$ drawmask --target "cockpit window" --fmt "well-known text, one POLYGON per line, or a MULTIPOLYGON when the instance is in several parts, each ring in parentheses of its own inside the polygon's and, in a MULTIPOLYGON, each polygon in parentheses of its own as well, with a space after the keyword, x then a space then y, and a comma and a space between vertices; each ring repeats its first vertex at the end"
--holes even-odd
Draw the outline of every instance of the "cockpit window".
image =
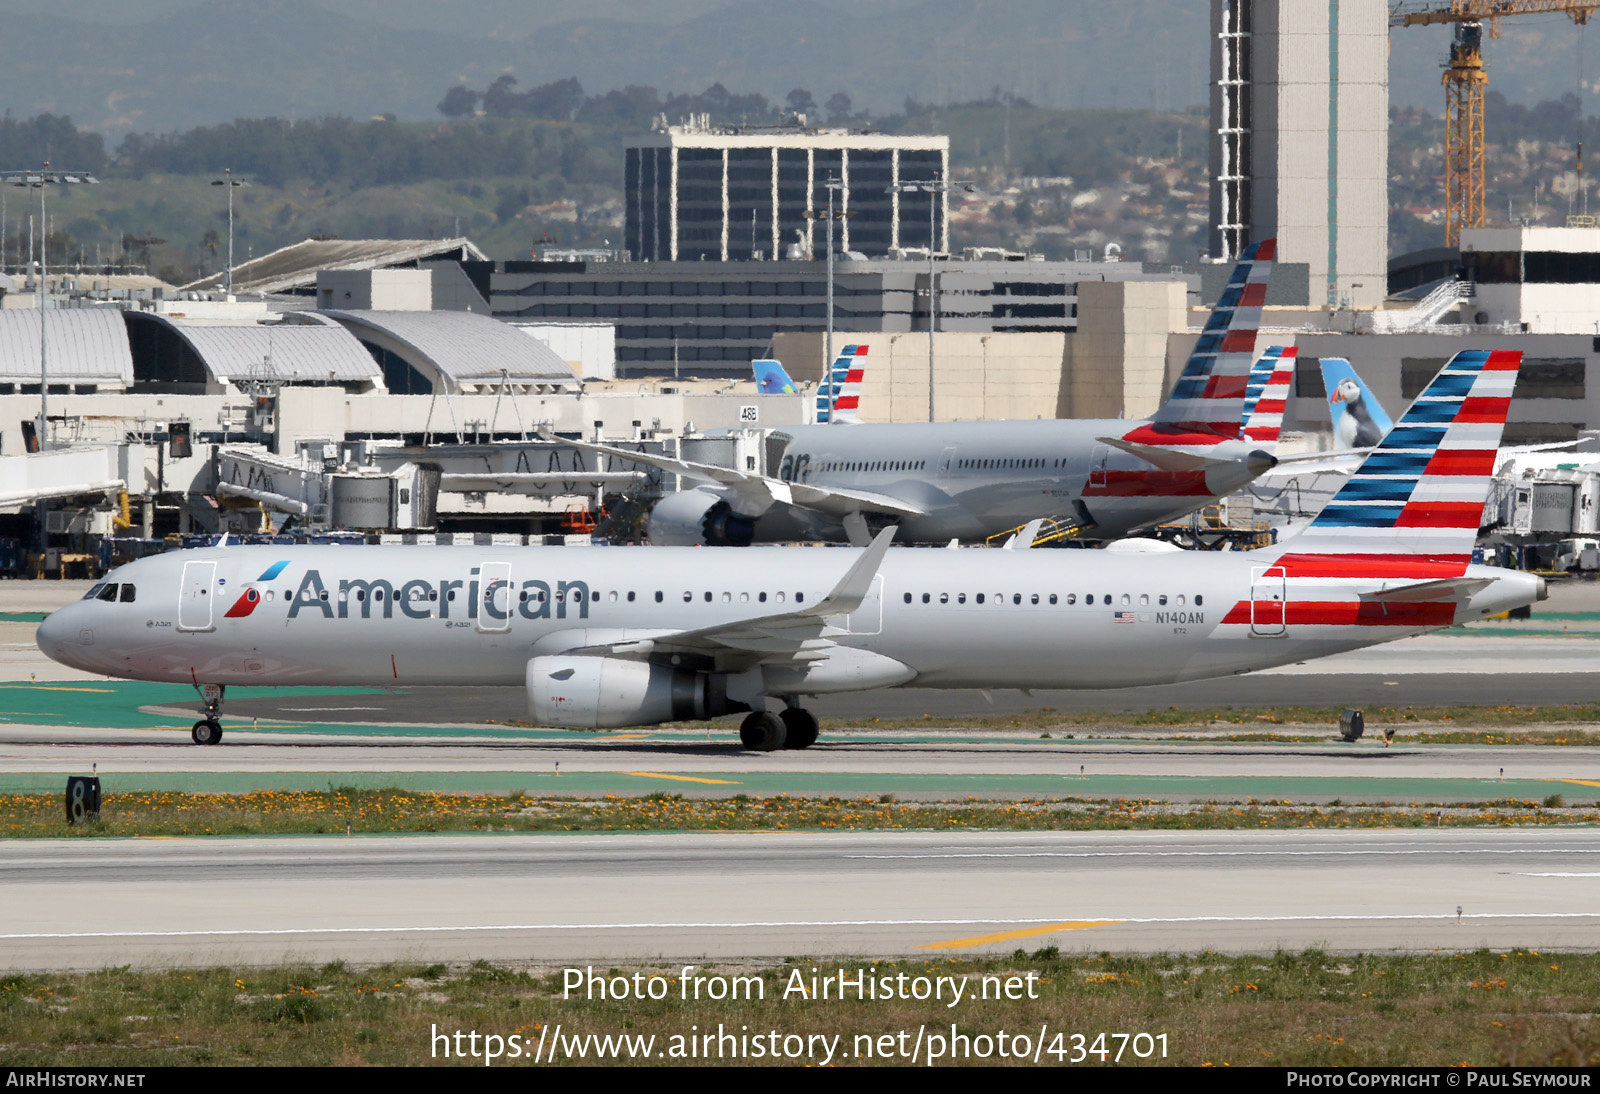
POLYGON ((115 583, 107 583, 102 588, 97 598, 107 602, 116 602, 119 585, 115 583))
POLYGON ((130 583, 121 584, 120 603, 131 603, 135 602, 136 596, 136 587, 130 583))
POLYGON ((105 587, 105 583, 97 583, 90 588, 81 599, 95 599, 98 595, 105 587))

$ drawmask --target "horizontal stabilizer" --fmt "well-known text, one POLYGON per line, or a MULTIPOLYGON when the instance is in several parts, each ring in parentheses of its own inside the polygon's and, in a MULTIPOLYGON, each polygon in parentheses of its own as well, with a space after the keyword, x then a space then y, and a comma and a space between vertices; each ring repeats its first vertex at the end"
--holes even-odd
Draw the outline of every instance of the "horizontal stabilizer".
POLYGON ((1380 591, 1361 594, 1363 599, 1401 603, 1448 600, 1463 601, 1492 584, 1495 579, 1458 577, 1411 583, 1387 588, 1380 591))
POLYGON ((1231 466, 1233 461, 1215 460, 1172 448, 1141 444, 1114 437, 1098 437, 1097 441, 1120 449, 1147 461, 1164 471, 1181 472, 1207 470, 1213 467, 1231 466))

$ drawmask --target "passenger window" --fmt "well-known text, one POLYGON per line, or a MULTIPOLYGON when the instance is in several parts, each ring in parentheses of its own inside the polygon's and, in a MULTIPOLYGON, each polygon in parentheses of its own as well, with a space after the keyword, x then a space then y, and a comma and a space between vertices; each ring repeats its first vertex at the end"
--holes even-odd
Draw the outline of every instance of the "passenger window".
POLYGON ((1149 606, 1149 594, 1141 594, 1140 601, 1141 606, 1149 606))
POLYGON ((692 591, 686 591, 683 595, 683 599, 686 603, 692 601, 692 591))
POLYGON ((1197 594, 1194 599, 1194 604, 1198 607, 1203 605, 1203 595, 1197 594))
POLYGON ((1129 594, 1123 593, 1125 594, 1121 594, 1121 604, 1125 606, 1129 605, 1132 602, 1129 594))
POLYGON ((985 594, 980 593, 975 595, 975 603, 980 605, 985 603, 985 594))
POLYGON ((636 595, 635 591, 629 591, 627 594, 627 601, 631 603, 636 601, 636 595))
POLYGON ((908 592, 904 594, 904 602, 908 604, 912 603, 913 598, 911 593, 908 592))
POLYGON ((804 596, 803 592, 797 592, 795 596, 795 603, 804 603, 804 596))
POLYGON ((1039 604, 1040 600, 1039 594, 1032 594, 1031 599, 1031 603, 1035 605, 1039 604))
POLYGON ((745 603, 749 602, 750 596, 748 592, 740 592, 740 602, 745 603))
POLYGON ((1058 599, 1056 594, 1049 594, 1049 603, 1052 605, 1056 605, 1058 599))
POLYGON ((926 604, 930 603, 931 598, 929 593, 923 593, 921 599, 922 603, 926 604))
POLYGON ((724 591, 721 597, 723 603, 730 603, 732 599, 731 593, 724 591))
POLYGON ((1182 594, 1178 594, 1176 597, 1176 605, 1180 607, 1186 605, 1186 597, 1182 594))
POLYGON ((1075 605, 1076 599, 1076 594, 1066 594, 1066 603, 1070 606, 1075 605))
POLYGON ((785 594, 780 591, 775 594, 776 600, 779 603, 783 603, 785 600, 785 594))
POLYGON ((1164 606, 1168 603, 1168 598, 1166 594, 1162 594, 1158 596, 1158 605, 1164 606))
MULTIPOLYGON (((614 590, 609 592, 608 597, 609 602, 615 603, 618 599, 618 593, 614 590)), ((631 600, 631 593, 630 598, 631 600)))
POLYGON ((657 590, 654 595, 655 602, 659 603, 663 602, 664 596, 662 591, 657 590))
POLYGON ((1013 594, 1012 601, 1014 605, 1020 605, 1022 601, 1021 594, 1013 594))
POLYGON ((957 597, 957 602, 960 604, 964 604, 966 601, 966 593, 960 593, 957 597))
POLYGON ((703 595, 704 595, 704 601, 710 603, 713 599, 713 595, 710 591, 706 591, 703 595))
POLYGON ((759 602, 764 603, 767 601, 768 594, 764 591, 758 594, 758 598, 759 602))
POLYGON ((949 601, 949 593, 941 593, 938 601, 942 604, 947 604, 949 601))

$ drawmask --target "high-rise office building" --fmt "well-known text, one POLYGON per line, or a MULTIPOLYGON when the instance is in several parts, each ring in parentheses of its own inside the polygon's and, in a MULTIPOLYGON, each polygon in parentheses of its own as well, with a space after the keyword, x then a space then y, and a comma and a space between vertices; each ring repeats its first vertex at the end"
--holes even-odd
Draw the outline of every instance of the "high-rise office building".
POLYGON ((948 194, 902 193, 898 187, 909 181, 949 178, 949 141, 947 136, 898 136, 803 126, 713 126, 705 115, 678 126, 663 126, 626 146, 625 248, 639 261, 756 260, 825 255, 827 224, 819 218, 829 209, 829 180, 836 182, 834 249, 881 257, 900 249, 926 249, 930 244, 930 213, 934 250, 948 252, 948 194))

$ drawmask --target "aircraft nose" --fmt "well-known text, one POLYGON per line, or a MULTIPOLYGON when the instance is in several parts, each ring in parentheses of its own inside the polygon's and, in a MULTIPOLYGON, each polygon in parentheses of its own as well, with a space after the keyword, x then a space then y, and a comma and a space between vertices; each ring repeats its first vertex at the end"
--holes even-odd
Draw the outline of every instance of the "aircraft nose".
POLYGON ((41 651, 53 660, 75 667, 85 667, 81 653, 82 627, 87 624, 77 605, 68 605, 46 617, 36 630, 36 644, 41 651))

